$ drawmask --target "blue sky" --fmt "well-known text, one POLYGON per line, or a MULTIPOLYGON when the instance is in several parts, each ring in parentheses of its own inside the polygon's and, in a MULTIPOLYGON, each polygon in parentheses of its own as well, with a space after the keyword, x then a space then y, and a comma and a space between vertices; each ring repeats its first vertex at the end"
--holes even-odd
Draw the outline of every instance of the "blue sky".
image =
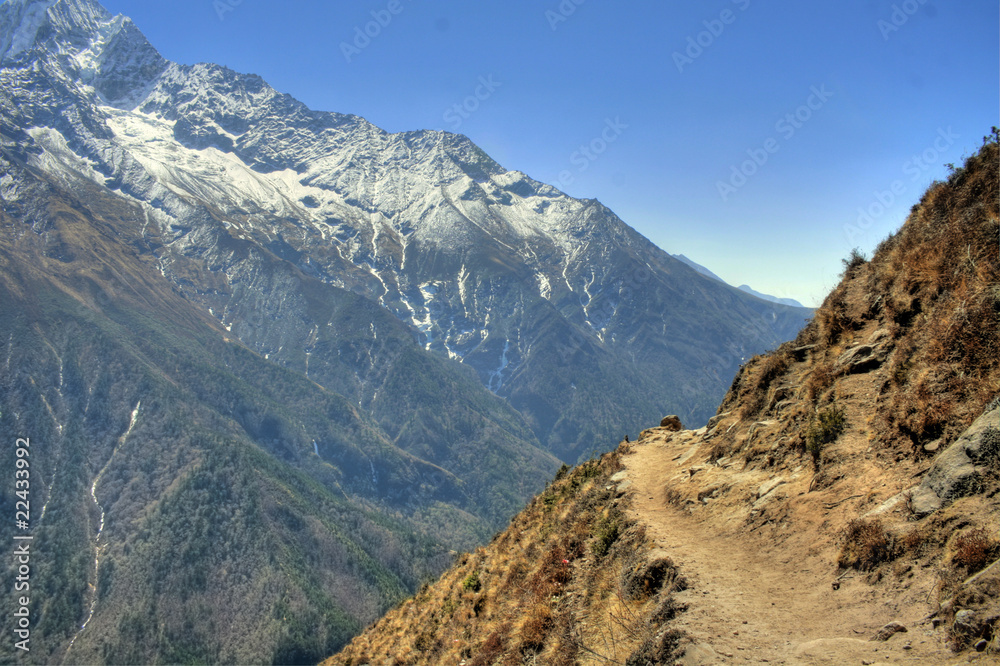
POLYGON ((129 15, 166 58, 182 63, 213 62, 263 76, 271 85, 317 109, 357 114, 388 130, 447 129, 468 135, 505 167, 557 185, 572 196, 596 198, 666 251, 691 257, 730 282, 815 305, 835 286, 843 259, 854 246, 869 252, 902 222, 927 185, 976 149, 997 118, 1000 105, 1000 9, 996 0, 843 0, 836 2, 721 0, 682 3, 657 0, 475 0, 357 0, 350 2, 235 0, 104 0, 109 11, 129 15))

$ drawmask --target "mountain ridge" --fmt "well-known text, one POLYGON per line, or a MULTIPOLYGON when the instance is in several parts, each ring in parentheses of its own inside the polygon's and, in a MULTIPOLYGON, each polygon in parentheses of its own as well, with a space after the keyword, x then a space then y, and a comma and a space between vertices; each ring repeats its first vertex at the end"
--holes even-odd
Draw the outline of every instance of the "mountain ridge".
MULTIPOLYGON (((37 658, 126 663, 202 658, 245 662, 273 659, 282 663, 316 660, 445 564, 448 549, 466 547, 488 535, 557 464, 530 443, 530 435, 509 408, 493 413, 492 456, 505 455, 504 464, 461 463, 482 473, 460 479, 460 464, 405 451, 357 405, 242 345, 213 317, 195 307, 160 274, 139 229, 123 235, 120 220, 143 216, 128 203, 79 186, 72 194, 8 161, 5 147, 0 278, 5 316, 6 363, 0 370, 0 423, 33 439, 33 498, 44 508, 32 525, 41 542, 32 559, 43 568, 33 576, 37 658), (261 611, 259 617, 243 615, 226 630, 196 636, 181 650, 184 623, 224 597, 261 611), (205 478, 223 488, 259 488, 255 494, 232 490, 253 519, 217 512, 204 516, 218 530, 191 530, 185 512, 197 512, 197 496, 210 505, 220 498, 204 492, 205 478), (219 578, 235 585, 230 591, 214 587, 190 596, 199 583, 186 572, 212 572, 215 558, 232 558, 242 551, 250 560, 219 578), (167 633, 158 639, 143 633, 158 602, 175 609, 158 616, 167 633), (281 604, 312 619, 291 626, 269 619, 281 604), (269 546, 291 556, 276 559, 295 576, 277 573, 266 564, 269 546), (274 591, 251 588, 232 578, 234 572, 274 583, 274 591), (188 555, 175 563, 163 559, 167 541, 188 555), (280 545, 259 532, 263 523, 285 532, 280 545), (232 631, 254 633, 252 643, 233 641, 232 631), (293 497, 294 512, 279 508, 293 497), (158 506, 188 507, 159 513, 158 506), (78 460, 72 470, 60 460, 78 460)), ((397 320, 362 298, 348 294, 333 321, 345 332, 351 316, 365 317, 355 327, 376 325, 400 361, 424 354, 397 320)), ((438 360, 430 358, 420 369, 424 377, 442 376, 438 360)), ((466 377, 459 404, 476 395, 477 381, 466 377)), ((3 489, 2 504, 13 509, 12 489, 3 489)), ((446 455, 473 457, 473 449, 446 455)))

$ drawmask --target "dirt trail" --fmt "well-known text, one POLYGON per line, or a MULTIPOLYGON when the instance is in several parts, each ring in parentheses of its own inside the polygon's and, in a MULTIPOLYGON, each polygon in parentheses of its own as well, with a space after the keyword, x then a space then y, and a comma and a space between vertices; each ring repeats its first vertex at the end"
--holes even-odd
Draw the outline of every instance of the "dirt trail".
POLYGON ((779 545, 771 544, 739 527, 720 527, 706 511, 693 514, 664 501, 665 481, 684 469, 681 455, 691 443, 673 444, 669 440, 638 443, 624 459, 628 481, 632 481, 633 508, 657 548, 671 558, 689 581, 690 589, 676 595, 690 607, 675 624, 698 642, 682 663, 689 664, 761 663, 784 664, 951 664, 957 659, 942 643, 940 633, 920 622, 929 607, 921 605, 894 606, 863 581, 848 578, 838 582, 839 589, 833 590, 838 574, 829 548, 811 548, 808 538, 788 539, 779 545), (869 640, 881 627, 892 621, 899 621, 909 629, 882 643, 869 640))

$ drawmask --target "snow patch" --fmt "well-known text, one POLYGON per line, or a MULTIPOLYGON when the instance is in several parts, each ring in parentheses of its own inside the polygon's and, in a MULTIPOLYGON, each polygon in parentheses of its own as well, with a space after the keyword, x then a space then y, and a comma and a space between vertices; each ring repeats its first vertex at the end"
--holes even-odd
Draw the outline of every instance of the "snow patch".
POLYGON ((92 484, 91 491, 92 500, 100 513, 100 522, 94 542, 95 553, 94 570, 94 577, 95 583, 91 588, 91 601, 88 616, 71 642, 69 648, 73 645, 76 639, 86 628, 94 615, 98 599, 96 586, 100 575, 100 561, 102 550, 100 542, 105 525, 105 512, 96 495, 98 486, 105 473, 112 463, 117 453, 126 443, 130 434, 135 426, 141 406, 141 399, 132 412, 129 425, 124 434, 120 437, 107 462, 96 476, 92 484))
POLYGON ((70 148, 64 136, 59 132, 50 128, 35 127, 26 131, 43 151, 40 155, 36 154, 29 155, 29 165, 51 173, 62 174, 67 173, 83 177, 100 185, 105 186, 108 179, 96 171, 94 162, 78 155, 70 148))
POLYGON ((551 300, 552 289, 550 281, 548 277, 542 273, 537 273, 535 277, 538 282, 539 295, 546 300, 551 300))
POLYGON ((21 4, 23 8, 19 24, 11 39, 9 46, 4 53, 0 55, 0 60, 11 58, 33 47, 38 32, 47 19, 47 12, 59 0, 44 0, 33 2, 9 2, 7 7, 3 8, 12 11, 17 11, 14 5, 21 4))
POLYGON ((503 384, 503 373, 509 365, 507 356, 510 346, 510 341, 506 339, 504 346, 499 365, 497 369, 491 373, 488 381, 487 388, 494 393, 498 393, 503 384))
MULTIPOLYGON (((212 146, 199 150, 187 148, 173 138, 175 123, 156 116, 135 111, 124 111, 111 107, 100 107, 108 116, 107 125, 143 168, 160 183, 179 196, 194 197, 220 204, 224 209, 239 210, 259 207, 278 216, 296 218, 308 223, 325 237, 331 227, 326 221, 329 217, 343 215, 342 205, 327 191, 301 183, 308 178, 290 168, 265 174, 254 170, 234 154, 212 146), (319 208, 306 207, 302 200, 320 201, 319 208)), ((239 138, 219 128, 219 133, 234 139, 239 138)))

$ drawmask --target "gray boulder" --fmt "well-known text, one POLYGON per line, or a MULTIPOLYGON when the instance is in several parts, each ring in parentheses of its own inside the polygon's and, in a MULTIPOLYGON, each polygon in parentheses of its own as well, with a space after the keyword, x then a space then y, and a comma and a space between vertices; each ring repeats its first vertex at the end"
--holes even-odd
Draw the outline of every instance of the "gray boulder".
POLYGON ((865 344, 854 347, 844 352, 838 359, 835 365, 835 373, 840 374, 848 374, 868 372, 877 368, 885 362, 891 350, 888 344, 882 343, 877 345, 865 344))
POLYGON ((918 487, 912 491, 910 498, 911 508, 918 517, 932 513, 953 500, 976 493, 980 488, 980 475, 984 473, 987 467, 1000 464, 1000 404, 995 400, 983 415, 976 420, 954 443, 939 454, 918 487))
POLYGON ((957 612, 955 618, 953 626, 953 631, 957 634, 973 635, 979 632, 979 624, 977 621, 976 613, 972 610, 962 610, 957 612))

